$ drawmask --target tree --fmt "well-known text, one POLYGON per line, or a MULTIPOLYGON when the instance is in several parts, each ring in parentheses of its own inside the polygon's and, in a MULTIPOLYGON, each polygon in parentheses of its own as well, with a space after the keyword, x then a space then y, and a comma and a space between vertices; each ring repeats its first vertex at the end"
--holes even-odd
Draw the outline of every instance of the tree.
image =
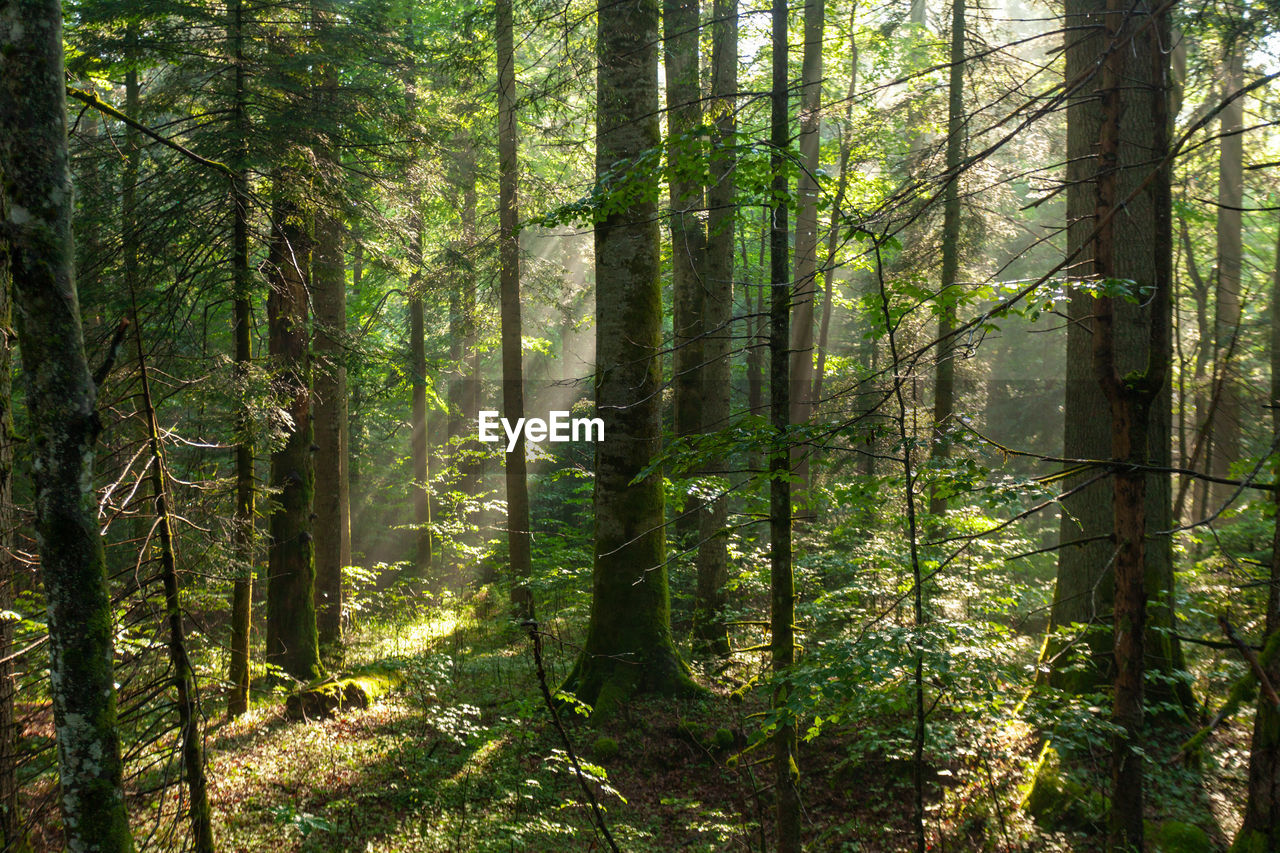
MULTIPOLYGON (((1120 464, 1112 474, 1114 692, 1111 721, 1117 728, 1112 747, 1112 795, 1109 843, 1114 850, 1142 850, 1144 833, 1144 649, 1147 603, 1148 475, 1144 469, 1154 452, 1156 408, 1168 375, 1172 240, 1172 213, 1168 161, 1168 55, 1161 47, 1169 38, 1168 12, 1143 3, 1132 9, 1112 0, 1088 11, 1102 13, 1104 54, 1097 90, 1096 157, 1089 180, 1067 189, 1077 198, 1092 189, 1093 208, 1086 250, 1101 295, 1091 304, 1091 364, 1108 406, 1111 458, 1120 464), (1151 314, 1141 335, 1125 329, 1118 308, 1126 303, 1112 291, 1127 282, 1150 294, 1151 314)), ((1069 137, 1079 132, 1068 117, 1069 137)))
POLYGON ((796 755, 796 724, 787 707, 789 694, 785 679, 795 660, 795 596, 792 557, 792 512, 790 452, 785 438, 790 422, 791 361, 789 356, 791 292, 788 257, 788 180, 784 153, 789 139, 788 90, 788 12, 786 0, 774 0, 771 13, 772 73, 770 128, 772 195, 770 243, 770 329, 769 342, 770 420, 774 441, 769 460, 770 627, 772 672, 776 681, 772 705, 779 716, 772 736, 776 807, 776 849, 781 853, 800 853, 800 809, 796 755))
POLYGON ((615 193, 624 193, 628 203, 606 203, 595 224, 596 323, 596 413, 604 421, 604 440, 596 445, 595 518, 592 603, 584 648, 564 686, 605 716, 633 692, 672 694, 690 691, 693 684, 672 640, 664 537, 663 496, 660 472, 649 470, 660 449, 661 305, 658 271, 657 191, 644 172, 630 165, 659 146, 657 68, 658 0, 625 0, 600 7, 597 25, 597 126, 596 179, 615 193))
MULTIPOLYGON (((521 317, 518 221, 518 136, 512 0, 495 0, 496 23, 499 173, 499 259, 503 405, 504 416, 513 420, 524 417, 523 345, 521 317)), ((518 612, 526 616, 532 616, 532 593, 528 586, 532 573, 530 546, 530 516, 524 438, 521 432, 514 451, 505 455, 508 551, 513 582, 512 602, 518 612)))
MULTIPOLYGON (((663 36, 665 73, 667 85, 667 150, 672 260, 673 342, 673 375, 675 434, 681 438, 700 433, 705 387, 704 335, 705 329, 704 312, 707 234, 700 216, 705 206, 702 178, 687 164, 702 162, 702 94, 699 57, 699 3, 695 0, 663 0, 663 36)), ((688 548, 699 527, 702 501, 690 493, 676 522, 676 538, 681 550, 688 548)))
MULTIPOLYGON (((1217 243, 1217 264, 1215 280, 1215 311, 1213 329, 1214 356, 1218 378, 1209 432, 1212 438, 1210 471, 1215 477, 1228 478, 1232 464, 1241 459, 1241 411, 1236 362, 1242 357, 1238 345, 1241 323, 1242 222, 1244 161, 1243 148, 1244 99, 1235 97, 1227 103, 1220 115, 1219 173, 1216 235, 1217 243)), ((1224 59, 1225 87, 1229 95, 1243 86, 1243 47, 1232 43, 1224 59)), ((1211 491, 1216 510, 1232 496, 1233 487, 1217 483, 1211 491)))
MULTIPOLYGON (((800 173, 797 182, 797 194, 794 256, 794 316, 790 328, 791 369, 790 420, 792 424, 805 424, 810 420, 814 402, 812 398, 814 367, 814 304, 816 297, 818 230, 818 193, 817 174, 819 165, 825 12, 825 0, 806 0, 804 7, 804 39, 800 91, 799 138, 800 173)), ((794 469, 800 488, 801 517, 811 517, 810 470, 807 447, 800 446, 792 451, 794 469)))
POLYGON ((269 351, 275 365, 277 392, 283 401, 285 443, 271 453, 270 479, 277 505, 269 518, 266 660, 299 681, 310 681, 321 674, 314 594, 315 574, 312 514, 314 491, 312 396, 310 388, 308 282, 310 268, 311 240, 301 206, 291 195, 297 175, 280 169, 273 178, 272 228, 268 259, 269 280, 268 311, 269 351))
MULTIPOLYGON (((1111 623, 1114 514, 1112 488, 1088 469, 1064 481, 1070 492, 1062 503, 1059 564, 1051 614, 1051 632, 1074 624, 1087 626, 1082 640, 1089 659, 1083 672, 1055 642, 1045 649, 1053 684, 1084 693, 1108 681, 1112 674, 1111 623)), ((1073 0, 1067 8, 1068 21, 1083 23, 1067 33, 1066 78, 1068 82, 1067 183, 1068 252, 1073 279, 1088 279, 1095 275, 1091 242, 1097 203, 1093 195, 1096 147, 1102 119, 1097 58, 1108 51, 1100 26, 1106 6, 1097 0, 1073 0)), ((1151 287, 1161 260, 1154 247, 1152 198, 1149 189, 1128 200, 1135 187, 1148 178, 1152 168, 1146 142, 1157 129, 1152 104, 1136 97, 1127 99, 1120 127, 1121 182, 1117 192, 1129 213, 1114 221, 1115 276, 1151 287)), ((1097 305, 1089 290, 1077 287, 1071 295, 1068 310, 1063 456, 1075 459, 1107 459, 1112 457, 1111 409, 1094 366, 1090 323, 1097 305)), ((1147 473, 1144 512, 1150 539, 1144 550, 1150 608, 1145 649, 1151 668, 1170 676, 1180 667, 1181 652, 1170 632, 1173 620, 1173 575, 1170 537, 1153 535, 1171 528, 1170 481, 1167 473, 1147 473)), ((1152 325, 1169 326, 1170 312, 1151 302, 1119 300, 1113 307, 1112 332, 1118 368, 1122 374, 1146 366, 1152 325)), ((1138 451, 1155 467, 1170 466, 1171 401, 1167 382, 1151 404, 1149 448, 1138 451)), ((1151 74, 1148 61, 1138 57, 1127 64, 1133 73, 1151 74)), ((1188 708, 1189 690, 1184 684, 1177 688, 1177 698, 1188 708)))
MULTIPOLYGON (((964 108, 965 38, 965 0, 953 0, 948 96, 948 131, 946 147, 941 269, 940 274, 938 338, 940 345, 935 373, 934 428, 933 458, 943 464, 950 453, 946 432, 954 411, 955 375, 954 342, 950 339, 955 326, 961 234, 960 172, 962 164, 966 118, 964 108)), ((947 499, 936 491, 931 498, 930 513, 936 516, 946 513, 947 499)))
MULTIPOLYGON (((1251 739, 1247 795, 1242 822, 1231 849, 1233 853, 1272 853, 1280 849, 1280 709, 1269 701, 1265 691, 1260 691, 1251 739)), ((1273 533, 1266 600, 1264 653, 1259 658, 1270 662, 1263 664, 1266 676, 1273 687, 1280 684, 1280 549, 1280 514, 1278 514, 1273 533)), ((1271 376, 1270 387, 1274 439, 1280 440, 1280 236, 1276 245, 1277 250, 1271 288, 1270 359, 1271 376)), ((1272 483, 1280 482, 1280 471, 1273 467, 1272 483)), ((1273 502, 1280 506, 1280 490, 1272 493, 1273 502)))
POLYGON ((241 397, 236 414, 235 478, 236 490, 233 524, 233 554, 235 563, 232 598, 229 674, 231 685, 227 712, 230 717, 240 716, 248 709, 250 677, 250 642, 256 523, 255 512, 254 443, 248 431, 251 415, 249 404, 244 398, 253 356, 252 311, 252 282, 250 269, 249 230, 250 204, 248 165, 248 126, 245 57, 244 50, 245 0, 231 0, 228 9, 227 33, 232 61, 232 126, 235 139, 232 146, 232 225, 231 248, 234 353, 235 373, 241 397))
MULTIPOLYGON (((14 653, 14 623, 7 613, 13 611, 17 575, 15 554, 17 516, 13 502, 13 484, 15 439, 12 410, 12 378, 13 346, 7 334, 0 337, 0 614, 0 656, 0 849, 21 849, 25 842, 18 798, 17 773, 20 727, 15 718, 15 674, 11 657, 14 653)), ((0 239, 0 327, 11 328, 13 320, 12 295, 7 242, 0 239)), ((8 221, 4 196, 0 193, 0 221, 8 221)))
MULTIPOLYGON (((712 103, 710 111, 716 128, 710 163, 710 184, 706 193, 709 206, 703 310, 704 339, 702 430, 708 433, 726 428, 730 417, 730 358, 734 296, 734 238, 736 221, 733 140, 735 129, 738 53, 738 12, 736 0, 717 0, 713 9, 712 40, 712 103)), ((731 647, 723 615, 728 568, 728 542, 725 530, 728 518, 728 496, 720 493, 707 501, 700 515, 697 588, 695 594, 693 632, 696 644, 711 655, 727 656, 731 647)), ((723 464, 712 463, 704 473, 721 476, 727 473, 723 464)))
POLYGON ((70 850, 132 851, 134 846, 126 815, 113 677, 113 622, 92 484, 94 444, 99 431, 95 384, 87 365, 74 273, 71 219, 73 198, 69 181, 61 4, 56 0, 5 0, 0 6, 0 52, 6 57, 0 80, 0 167, 17 333, 24 363, 40 368, 24 370, 35 493, 36 527, 47 605, 52 695, 66 843, 70 850))

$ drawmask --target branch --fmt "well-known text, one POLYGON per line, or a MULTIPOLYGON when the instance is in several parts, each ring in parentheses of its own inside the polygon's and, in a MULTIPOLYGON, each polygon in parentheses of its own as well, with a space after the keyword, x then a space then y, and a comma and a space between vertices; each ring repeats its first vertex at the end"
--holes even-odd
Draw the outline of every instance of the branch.
POLYGON ((163 136, 147 126, 131 118, 113 106, 98 98, 96 94, 68 85, 65 90, 68 96, 122 122, 152 139, 174 150, 199 164, 213 169, 234 180, 235 175, 231 168, 220 162, 205 158, 169 138, 163 136))

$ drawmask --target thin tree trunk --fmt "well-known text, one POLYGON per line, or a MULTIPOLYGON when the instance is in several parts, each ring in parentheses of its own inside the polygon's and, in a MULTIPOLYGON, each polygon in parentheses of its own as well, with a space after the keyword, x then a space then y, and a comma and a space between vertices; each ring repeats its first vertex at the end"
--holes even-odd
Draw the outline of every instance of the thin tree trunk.
MULTIPOLYGON (((800 167, 797 189, 793 287, 794 315, 790 323, 790 380, 794 386, 789 393, 790 420, 792 424, 806 424, 811 418, 814 352, 814 302, 816 297, 818 196, 816 173, 819 166, 825 8, 825 0, 804 0, 804 38, 800 92, 799 136, 798 140, 800 167)), ((809 454, 810 447, 798 446, 791 449, 792 467, 798 488, 794 496, 800 520, 813 518, 809 454)))
POLYGON ((311 247, 310 238, 301 221, 304 214, 290 198, 285 176, 278 172, 273 181, 272 228, 268 262, 270 285, 267 305, 269 348, 279 392, 290 420, 288 437, 284 446, 271 453, 270 480, 278 505, 269 518, 270 540, 268 564, 266 660, 293 678, 307 683, 321 674, 314 596, 315 581, 314 540, 312 521, 314 486, 312 400, 310 380, 307 285, 311 247))
MULTIPOLYGON (((499 219, 500 308, 503 396, 503 415, 513 422, 524 417, 524 397, 520 287, 518 180, 519 175, 515 61, 513 41, 513 0, 497 0, 495 7, 498 87, 499 219)), ((533 614, 530 526, 530 514, 524 439, 522 431, 514 450, 505 456, 508 549, 512 578, 512 605, 519 616, 531 618, 533 614)))
MULTIPOLYGON (((228 29, 233 65, 233 131, 235 135, 233 158, 231 263, 233 290, 233 326, 235 373, 240 393, 244 395, 252 360, 252 282, 249 264, 249 227, 250 203, 248 168, 248 127, 244 57, 244 0, 230 0, 228 29)), ((231 689, 228 701, 228 717, 237 717, 248 710, 250 678, 250 639, 256 527, 255 514, 254 447, 249 431, 251 414, 249 401, 242 397, 237 406, 235 459, 236 485, 233 543, 234 574, 232 600, 229 675, 231 689)))
MULTIPOLYGON (((596 445, 594 567, 591 611, 583 651, 565 685, 604 717, 613 714, 628 695, 639 692, 680 693, 694 688, 672 640, 664 534, 663 490, 659 472, 637 479, 660 451, 661 319, 657 190, 646 180, 622 208, 612 210, 595 228, 596 316, 596 413, 604 421, 604 440, 596 445)), ((658 0, 626 0, 599 8, 597 39, 597 180, 659 144, 657 66, 658 0)))
MULTIPOLYGON (((1237 352, 1236 338, 1240 331, 1241 301, 1243 176, 1243 142, 1244 98, 1235 98, 1220 113, 1220 145, 1217 222, 1217 269, 1215 294, 1214 359, 1217 370, 1221 373, 1221 387, 1217 389, 1217 401, 1212 412, 1211 474, 1225 478, 1230 475, 1230 466, 1241 459, 1240 397, 1233 355, 1237 352)), ((1228 95, 1240 89, 1243 83, 1243 46, 1234 44, 1225 59, 1225 87, 1228 95)), ((1232 497, 1234 487, 1215 483, 1210 492, 1215 510, 1232 497)))
MULTIPOLYGON (((26 846, 19 807, 17 781, 18 748, 21 731, 15 715, 16 686, 13 660, 14 624, 10 618, 0 618, 0 849, 19 851, 26 846)), ((13 345, 9 335, 0 335, 0 612, 12 611, 14 606, 17 563, 14 553, 16 541, 16 515, 12 500, 15 440, 12 407, 12 367, 13 345)), ((13 329, 12 288, 9 267, 9 245, 0 238, 0 328, 13 329)), ((0 194, 0 221, 8 221, 5 199, 0 194)))
POLYGON ((839 225, 842 208, 848 188, 849 168, 853 142, 852 116, 854 99, 857 93, 859 51, 856 37, 858 7, 856 1, 850 9, 849 28, 850 74, 842 126, 840 153, 840 171, 827 234, 826 259, 823 267, 824 289, 822 317, 817 346, 817 361, 814 373, 812 399, 814 407, 821 405, 828 352, 831 321, 833 313, 833 297, 836 273, 835 262, 841 231, 839 225))
MULTIPOLYGON (((748 320, 748 348, 746 356, 746 363, 748 386, 748 412, 752 415, 760 415, 765 411, 764 394, 764 357, 766 344, 763 333, 765 325, 764 266, 767 255, 770 232, 769 218, 770 208, 764 205, 761 209, 761 220, 759 228, 759 240, 760 280, 754 284, 755 298, 753 303, 749 289, 747 297, 751 315, 748 320)), ((749 452, 748 467, 752 472, 763 472, 765 460, 754 442, 749 452)))
POLYGON ((770 254, 770 416, 775 444, 770 453, 770 525, 771 653, 772 669, 777 682, 773 698, 774 708, 783 710, 773 736, 776 848, 781 853, 799 853, 801 846, 795 721, 785 711, 790 696, 783 680, 795 661, 795 609, 792 558, 792 505, 789 470, 790 455, 785 436, 790 422, 790 273, 788 253, 788 189, 784 153, 789 136, 788 97, 788 9, 786 0, 773 0, 772 12, 771 170, 774 202, 771 213, 770 254))
MULTIPOLYGON (((937 363, 935 369, 934 433, 932 456, 943 469, 950 454, 950 444, 946 434, 954 411, 955 377, 954 343, 950 337, 955 327, 961 234, 960 170, 964 151, 965 118, 964 107, 965 32, 965 0, 953 0, 950 50, 948 132, 946 149, 944 202, 939 307, 937 363)), ((930 497, 930 514, 938 518, 946 512, 947 502, 944 495, 936 489, 930 497)))
MULTIPOLYGON (((678 437, 692 436, 700 432, 705 388, 704 365, 704 269, 707 238, 699 215, 705 205, 701 180, 688 176, 682 164, 703 158, 701 88, 699 61, 699 0, 663 0, 663 38, 667 92, 667 105, 670 230, 672 244, 673 372, 675 431, 678 437)), ((675 522, 676 539, 682 551, 691 546, 699 529, 700 499, 689 493, 675 522)))
MULTIPOLYGON (((1233 853, 1272 853, 1280 849, 1280 709, 1268 702, 1260 690, 1252 732, 1247 795, 1241 826, 1231 849, 1233 853)), ((1277 238, 1271 296, 1270 353, 1270 391, 1274 439, 1280 442, 1280 237, 1277 238)), ((1266 635, 1265 646, 1270 647, 1280 643, 1280 513, 1278 511, 1273 536, 1265 627, 1266 635)), ((1272 654, 1265 673, 1273 686, 1280 685, 1280 656, 1272 654)), ((1273 470, 1273 482, 1280 481, 1280 468, 1273 470)), ((1280 492, 1275 492, 1272 497, 1280 510, 1280 492)))
MULTIPOLYGON (((701 430, 706 433, 727 429, 731 406, 730 359, 734 297, 734 224, 736 218, 732 144, 735 127, 738 51, 738 0, 716 0, 713 9, 712 38, 712 114, 716 127, 716 139, 711 152, 705 288, 704 303, 704 386, 701 430)), ((722 656, 729 654, 729 638, 723 614, 728 573, 727 525, 729 505, 728 494, 720 493, 708 500, 700 517, 699 541, 693 627, 695 642, 704 653, 722 656)), ((723 478, 728 475, 727 466, 713 463, 704 472, 723 478)))
POLYGON ((418 258, 418 266, 410 282, 409 317, 411 388, 411 449, 413 473, 413 500, 415 539, 415 558, 417 575, 420 580, 427 580, 433 561, 433 543, 431 502, 430 498, 426 387, 425 323, 422 299, 418 290, 420 286, 421 232, 415 234, 411 255, 418 258))
POLYGON ((342 223, 327 210, 317 212, 312 290, 316 319, 314 346, 317 363, 315 367, 315 541, 316 579, 315 598, 319 638, 322 648, 342 643, 343 586, 342 571, 350 554, 350 524, 347 461, 348 392, 344 350, 346 326, 346 276, 342 223))
POLYGON ((124 798, 113 677, 113 622, 92 484, 93 446, 100 426, 95 408, 96 390, 88 368, 74 278, 74 253, 71 225, 73 195, 69 180, 61 4, 55 0, 3 0, 0 4, 0 52, 5 58, 5 73, 0 76, 0 171, 3 175, 9 257, 18 340, 24 364, 41 368, 23 371, 33 469, 42 474, 34 479, 37 539, 46 595, 53 706, 66 845, 71 850, 133 851, 124 798))

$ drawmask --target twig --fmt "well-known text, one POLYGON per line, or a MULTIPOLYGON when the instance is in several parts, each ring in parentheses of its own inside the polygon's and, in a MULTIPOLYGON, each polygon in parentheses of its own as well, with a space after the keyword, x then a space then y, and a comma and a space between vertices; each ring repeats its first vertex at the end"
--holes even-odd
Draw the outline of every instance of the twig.
POLYGON ((559 717, 558 712, 548 686, 542 658, 541 637, 536 620, 529 619, 524 621, 533 644, 534 659, 541 692, 556 729, 564 745, 579 784, 591 807, 595 822, 613 853, 620 853, 620 849, 611 835, 598 802, 587 781, 568 735, 559 717))

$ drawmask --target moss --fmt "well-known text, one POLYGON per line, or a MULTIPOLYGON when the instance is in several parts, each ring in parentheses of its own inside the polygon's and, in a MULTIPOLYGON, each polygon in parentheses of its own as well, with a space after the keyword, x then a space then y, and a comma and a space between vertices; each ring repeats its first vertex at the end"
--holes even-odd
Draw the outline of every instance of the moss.
POLYGON ((600 736, 593 742, 592 752, 593 756, 599 760, 606 761, 615 758, 619 753, 619 744, 614 738, 606 736, 600 736))
POLYGON ((328 717, 340 710, 355 708, 366 708, 397 685, 400 680, 397 674, 389 670, 370 669, 354 675, 317 682, 292 694, 286 699, 285 716, 291 720, 318 719, 328 717))
POLYGON ((1214 846, 1208 834, 1197 825, 1176 821, 1165 821, 1149 827, 1147 831, 1150 848, 1155 853, 1212 853, 1214 846))
POLYGON ((1035 765, 1031 784, 1022 802, 1022 808, 1042 825, 1051 829, 1057 828, 1091 830, 1101 826, 1108 807, 1106 798, 1082 785, 1063 773, 1058 752, 1046 743, 1035 765))
POLYGON ((734 735, 728 728, 717 728, 713 735, 712 741, 716 749, 726 750, 734 746, 736 742, 734 735))

